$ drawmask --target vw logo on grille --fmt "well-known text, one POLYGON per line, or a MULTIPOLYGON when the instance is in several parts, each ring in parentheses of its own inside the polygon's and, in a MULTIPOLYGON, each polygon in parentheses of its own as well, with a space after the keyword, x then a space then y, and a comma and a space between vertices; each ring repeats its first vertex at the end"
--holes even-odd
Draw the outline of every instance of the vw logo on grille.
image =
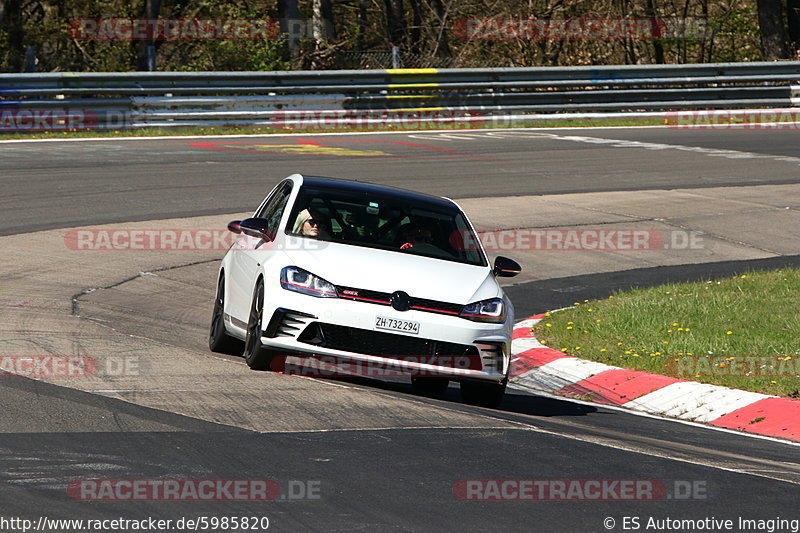
POLYGON ((395 291, 391 296, 390 301, 391 305, 395 310, 400 311, 407 311, 410 307, 410 298, 408 294, 402 291, 395 291))

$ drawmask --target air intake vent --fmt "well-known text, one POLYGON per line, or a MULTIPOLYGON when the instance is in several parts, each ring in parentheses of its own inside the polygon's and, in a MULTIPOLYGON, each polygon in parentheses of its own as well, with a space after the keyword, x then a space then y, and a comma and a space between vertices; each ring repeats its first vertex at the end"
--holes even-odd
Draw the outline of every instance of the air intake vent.
POLYGON ((304 329, 306 324, 316 317, 314 315, 282 308, 278 308, 273 314, 262 336, 271 338, 280 337, 295 337, 304 329))

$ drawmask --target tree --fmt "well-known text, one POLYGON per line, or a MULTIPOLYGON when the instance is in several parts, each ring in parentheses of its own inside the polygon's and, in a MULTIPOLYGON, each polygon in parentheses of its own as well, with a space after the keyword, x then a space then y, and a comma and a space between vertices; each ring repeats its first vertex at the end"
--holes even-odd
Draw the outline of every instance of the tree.
POLYGON ((390 41, 393 46, 402 47, 405 42, 406 27, 404 11, 403 0, 384 0, 385 7, 386 11, 387 25, 390 41))
POLYGON ((435 46, 433 50, 434 55, 438 54, 447 57, 452 56, 448 40, 447 32, 448 14, 442 0, 431 0, 436 19, 436 39, 435 46))
POLYGON ((798 52, 800 52, 800 0, 787 0, 787 11, 788 33, 789 41, 791 45, 791 51, 793 56, 797 56, 798 52))
POLYGON ((288 59, 292 60, 296 58, 299 48, 298 43, 301 21, 299 15, 297 0, 278 0, 278 15, 281 33, 286 35, 286 41, 288 49, 288 59))
POLYGON ((21 72, 23 68, 25 53, 25 38, 24 23, 22 13, 22 4, 21 0, 0 0, 0 28, 4 23, 7 30, 7 38, 8 62, 9 70, 13 72, 21 72))
POLYGON ((786 41, 786 33, 783 21, 783 10, 780 0, 757 0, 758 16, 760 31, 761 48, 763 59, 769 61, 787 58, 786 41))
MULTIPOLYGON (((141 41, 139 48, 138 70, 143 71, 152 71, 156 70, 156 46, 153 39, 146 39, 141 41)), ((150 20, 158 19, 160 10, 161 0, 145 0, 144 18, 150 20)))
POLYGON ((333 11, 331 0, 312 0, 312 33, 318 47, 323 44, 328 44, 331 40, 335 40, 336 35, 333 11))

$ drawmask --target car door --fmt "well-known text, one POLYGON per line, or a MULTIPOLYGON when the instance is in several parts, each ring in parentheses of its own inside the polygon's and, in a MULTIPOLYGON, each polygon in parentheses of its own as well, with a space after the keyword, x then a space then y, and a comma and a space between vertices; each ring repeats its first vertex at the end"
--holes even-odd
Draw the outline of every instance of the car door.
MULTIPOLYGON (((248 317, 256 279, 260 270, 260 265, 267 259, 264 255, 274 253, 270 241, 259 238, 241 234, 232 247, 231 266, 232 271, 229 279, 230 303, 231 307, 230 312, 235 326, 245 327, 248 317)), ((292 181, 286 181, 278 186, 255 214, 253 218, 259 218, 267 220, 267 230, 273 237, 277 235, 278 227, 292 190, 292 181)))

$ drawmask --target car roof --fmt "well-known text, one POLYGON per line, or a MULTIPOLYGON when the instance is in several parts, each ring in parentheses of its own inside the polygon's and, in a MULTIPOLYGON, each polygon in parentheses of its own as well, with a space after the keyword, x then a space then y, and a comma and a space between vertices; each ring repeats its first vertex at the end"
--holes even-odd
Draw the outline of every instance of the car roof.
POLYGON ((422 202, 430 204, 436 204, 442 207, 454 208, 460 211, 456 203, 451 200, 441 197, 394 187, 359 181, 336 178, 312 176, 306 176, 302 175, 302 181, 303 185, 316 186, 331 188, 352 192, 360 192, 366 194, 389 195, 413 202, 422 202))

